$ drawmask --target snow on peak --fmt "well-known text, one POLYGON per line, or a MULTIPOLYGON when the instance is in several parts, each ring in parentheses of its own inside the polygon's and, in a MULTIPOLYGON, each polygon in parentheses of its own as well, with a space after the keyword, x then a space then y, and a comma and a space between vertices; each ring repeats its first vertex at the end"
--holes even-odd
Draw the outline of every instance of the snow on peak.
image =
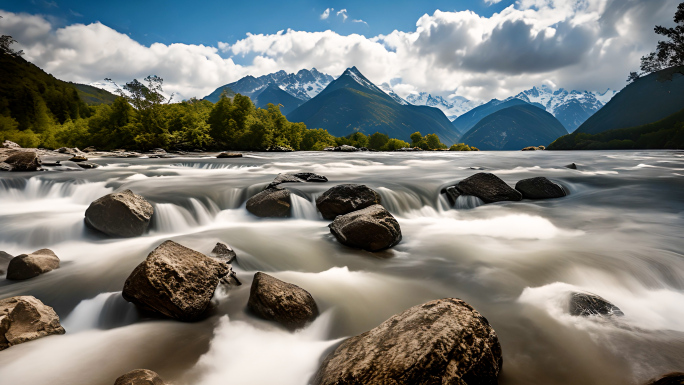
POLYGON ((456 96, 449 98, 444 98, 440 96, 434 96, 426 92, 413 92, 406 97, 406 99, 410 104, 417 105, 423 105, 438 108, 443 111, 446 116, 452 121, 461 115, 482 104, 460 96, 456 96))

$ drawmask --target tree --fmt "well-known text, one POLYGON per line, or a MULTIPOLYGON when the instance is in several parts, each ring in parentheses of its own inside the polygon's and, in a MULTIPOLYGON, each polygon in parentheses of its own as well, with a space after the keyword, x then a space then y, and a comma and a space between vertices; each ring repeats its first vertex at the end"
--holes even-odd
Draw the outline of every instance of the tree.
POLYGON ((376 132, 370 136, 370 141, 369 139, 368 147, 371 149, 378 150, 382 150, 388 142, 390 138, 389 137, 388 135, 382 133, 376 132))
POLYGON ((684 1, 678 5, 677 10, 674 16, 674 21, 677 25, 672 28, 668 28, 661 26, 656 26, 654 30, 656 34, 667 37, 668 40, 658 42, 655 52, 641 58, 641 70, 645 73, 651 73, 665 68, 684 65, 684 1))
MULTIPOLYGON (((16 51, 11 48, 12 44, 17 42, 12 36, 6 35, 0 35, 0 51, 3 54, 7 54, 13 56, 18 56, 23 55, 23 50, 16 51)), ((2 17, 0 15, 0 20, 2 17)))
POLYGON ((630 72, 629 77, 628 75, 627 83, 631 83, 639 79, 640 78, 640 74, 636 72, 630 72))

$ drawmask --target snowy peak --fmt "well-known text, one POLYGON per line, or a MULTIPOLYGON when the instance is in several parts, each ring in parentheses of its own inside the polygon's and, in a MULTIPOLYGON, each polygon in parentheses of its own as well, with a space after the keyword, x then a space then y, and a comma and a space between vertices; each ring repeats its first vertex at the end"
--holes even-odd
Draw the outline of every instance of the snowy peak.
POLYGON ((378 86, 383 92, 384 92, 397 102, 402 105, 408 105, 411 103, 409 103, 394 92, 393 88, 387 83, 383 83, 378 86))
POLYGON ((456 96, 448 99, 440 96, 434 96, 426 92, 416 92, 408 95, 406 99, 410 104, 417 105, 423 105, 437 108, 443 111, 448 118, 453 121, 454 119, 480 105, 481 103, 476 102, 460 96, 456 96))
POLYGON ((354 81, 364 87, 373 90, 377 90, 382 91, 376 85, 371 82, 354 66, 350 68, 347 68, 344 72, 340 77, 340 79, 346 76, 351 78, 354 81))

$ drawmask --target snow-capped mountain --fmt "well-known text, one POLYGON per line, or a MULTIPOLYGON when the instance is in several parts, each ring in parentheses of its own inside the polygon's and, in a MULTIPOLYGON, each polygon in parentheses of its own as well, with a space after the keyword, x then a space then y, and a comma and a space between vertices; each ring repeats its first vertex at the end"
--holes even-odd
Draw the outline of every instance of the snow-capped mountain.
POLYGON ((440 96, 432 96, 431 94, 424 92, 417 93, 412 93, 407 96, 406 100, 413 105, 423 105, 438 108, 443 111, 448 118, 452 121, 461 115, 482 104, 478 102, 470 100, 461 96, 457 96, 453 98, 447 99, 440 96))
POLYGON ((408 105, 409 103, 405 100, 395 93, 391 86, 387 83, 383 83, 378 86, 378 88, 379 88, 393 99, 399 103, 403 105, 408 105))
POLYGON ((110 82, 93 82, 88 84, 90 86, 105 90, 113 94, 118 95, 119 88, 118 88, 113 84, 110 82))

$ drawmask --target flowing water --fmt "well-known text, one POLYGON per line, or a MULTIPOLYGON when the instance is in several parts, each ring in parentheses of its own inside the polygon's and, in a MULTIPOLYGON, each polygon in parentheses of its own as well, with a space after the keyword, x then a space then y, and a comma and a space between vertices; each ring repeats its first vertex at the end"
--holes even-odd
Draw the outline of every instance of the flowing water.
POLYGON ((215 385, 306 384, 327 351, 343 338, 369 330, 396 313, 433 299, 456 296, 470 303, 488 319, 500 338, 505 362, 499 384, 640 384, 665 372, 684 369, 684 152, 504 152, 490 153, 254 153, 238 159, 199 157, 167 159, 98 159, 102 167, 96 170, 2 175, 0 181, 0 250, 16 255, 48 247, 62 259, 61 268, 27 281, 11 282, 0 277, 0 298, 32 294, 55 309, 68 333, 17 345, 0 352, 0 384, 112 385, 116 377, 135 368, 150 368, 175 385, 215 385), (214 297, 215 311, 205 320, 194 323, 145 318, 120 296, 125 279, 152 249, 168 238, 207 254, 219 240, 235 247, 239 263, 233 266, 244 286, 228 291, 220 287, 214 297), (392 249, 374 254, 345 247, 335 241, 315 207, 315 198, 333 185, 343 183, 364 183, 379 192, 385 206, 400 222, 404 240, 392 249), (292 333, 247 314, 246 307, 252 275, 260 270, 309 290, 323 314, 306 329, 292 333), (156 208, 149 233, 134 239, 109 239, 93 233, 83 226, 83 213, 92 199, 126 188, 146 197, 156 208), (485 204, 477 198, 462 197, 452 206, 439 190, 481 170, 494 173, 512 185, 524 178, 543 175, 561 184, 570 194, 562 199, 485 204), (258 219, 245 211, 245 201, 282 172, 313 172, 327 176, 331 182, 286 185, 293 193, 293 219, 258 219), (616 304, 626 315, 617 319, 581 318, 567 315, 568 293, 588 290, 616 304), (574 161, 579 170, 562 167, 574 161))

